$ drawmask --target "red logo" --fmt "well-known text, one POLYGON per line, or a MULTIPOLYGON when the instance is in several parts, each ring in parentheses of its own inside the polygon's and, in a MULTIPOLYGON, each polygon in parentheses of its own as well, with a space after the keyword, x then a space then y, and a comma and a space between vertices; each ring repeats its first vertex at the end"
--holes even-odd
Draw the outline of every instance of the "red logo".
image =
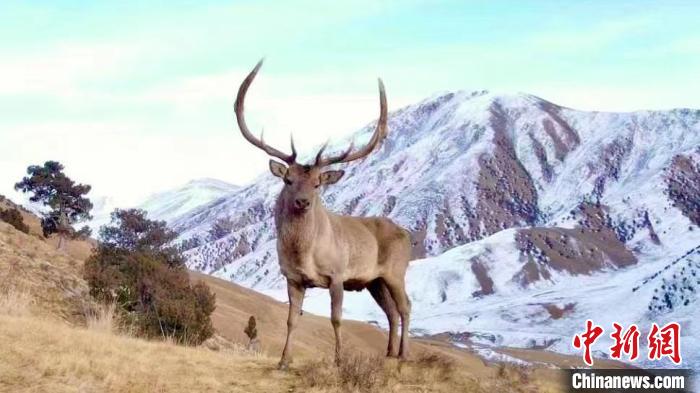
POLYGON ((592 320, 586 320, 586 331, 580 335, 576 335, 573 340, 573 347, 579 349, 584 347, 584 362, 590 366, 593 366, 593 361, 590 348, 595 342, 603 333, 604 329, 599 326, 594 326, 592 320))
MULTIPOLYGON (((682 360, 680 349, 680 325, 674 322, 660 327, 654 322, 647 337, 648 347, 648 360, 658 360, 667 357, 676 364, 680 364, 682 360)), ((611 359, 622 359, 625 354, 631 362, 639 357, 640 330, 634 323, 625 330, 619 323, 613 323, 613 331, 610 336, 614 343, 609 349, 611 359)), ((593 360, 591 352, 591 348, 604 332, 603 328, 594 324, 592 320, 586 320, 586 331, 574 336, 573 341, 573 347, 577 349, 583 349, 583 360, 589 366, 593 366, 593 360)))
POLYGON ((665 356, 672 360, 676 364, 681 364, 680 343, 680 325, 677 323, 670 323, 661 328, 654 322, 648 337, 649 352, 648 355, 649 360, 658 360, 665 356))
POLYGON ((634 360, 638 357, 639 343, 639 338, 640 334, 637 326, 633 323, 622 335, 623 327, 617 323, 613 323, 614 332, 610 335, 613 340, 615 340, 615 344, 610 349, 611 357, 614 359, 621 359, 623 353, 629 356, 629 360, 634 360))

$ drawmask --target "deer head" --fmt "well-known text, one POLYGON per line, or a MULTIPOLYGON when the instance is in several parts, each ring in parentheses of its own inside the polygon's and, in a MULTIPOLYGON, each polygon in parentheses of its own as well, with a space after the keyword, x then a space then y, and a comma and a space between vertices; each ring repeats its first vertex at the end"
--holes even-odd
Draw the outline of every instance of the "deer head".
POLYGON ((302 213, 312 209, 319 199, 318 192, 320 186, 333 184, 340 180, 344 174, 344 170, 323 170, 328 166, 345 163, 364 158, 380 145, 387 135, 387 107, 385 90, 382 80, 378 79, 380 98, 380 116, 375 130, 367 145, 355 151, 353 142, 346 150, 336 155, 324 157, 325 144, 318 152, 313 163, 309 164, 301 164, 296 162, 297 153, 295 148, 293 139, 291 139, 291 154, 286 154, 264 142, 262 132, 259 139, 252 135, 245 122, 244 111, 244 98, 264 60, 260 60, 255 67, 244 80, 239 88, 234 107, 238 125, 242 134, 247 141, 283 163, 273 160, 269 160, 269 168, 273 175, 283 180, 284 184, 282 194, 287 201, 286 205, 293 211, 297 213, 302 213))

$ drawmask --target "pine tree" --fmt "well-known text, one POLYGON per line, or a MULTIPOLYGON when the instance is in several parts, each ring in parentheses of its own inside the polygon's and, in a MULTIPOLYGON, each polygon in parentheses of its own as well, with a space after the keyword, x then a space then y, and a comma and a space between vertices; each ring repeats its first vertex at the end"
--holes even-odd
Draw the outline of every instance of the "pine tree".
POLYGON ((43 233, 45 237, 55 234, 59 234, 59 249, 66 237, 74 237, 89 234, 89 230, 85 227, 79 231, 74 230, 73 225, 92 219, 90 212, 93 206, 89 199, 84 196, 91 190, 91 185, 77 184, 63 173, 64 166, 57 161, 46 161, 43 166, 33 165, 28 167, 27 172, 28 176, 24 177, 21 181, 15 184, 15 189, 27 193, 33 193, 29 201, 41 203, 51 209, 44 213, 41 222, 43 233))

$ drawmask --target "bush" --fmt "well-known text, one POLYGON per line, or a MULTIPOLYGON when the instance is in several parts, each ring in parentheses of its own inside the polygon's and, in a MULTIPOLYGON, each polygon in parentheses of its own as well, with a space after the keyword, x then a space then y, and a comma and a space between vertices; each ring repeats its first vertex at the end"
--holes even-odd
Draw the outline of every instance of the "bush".
POLYGON ((9 209, 0 209, 0 220, 6 222, 11 225, 18 230, 25 233, 29 233, 29 227, 25 224, 22 216, 19 210, 15 208, 11 208, 9 209))
POLYGON ((180 255, 163 240, 173 237, 163 225, 146 219, 144 212, 133 210, 119 210, 112 214, 112 225, 101 229, 102 242, 85 263, 85 278, 89 285, 91 294, 100 301, 108 303, 114 302, 130 324, 136 329, 136 333, 143 336, 167 338, 183 344, 200 344, 214 333, 210 318, 215 306, 215 297, 204 283, 191 284, 180 255))
POLYGON ((100 301, 116 303, 141 336, 171 338, 180 343, 189 344, 198 344, 210 337, 213 333, 210 316, 215 306, 214 296, 206 285, 200 282, 191 286, 186 269, 169 267, 163 259, 152 254, 119 250, 107 247, 100 247, 85 263, 85 277, 90 287, 91 294, 100 301))

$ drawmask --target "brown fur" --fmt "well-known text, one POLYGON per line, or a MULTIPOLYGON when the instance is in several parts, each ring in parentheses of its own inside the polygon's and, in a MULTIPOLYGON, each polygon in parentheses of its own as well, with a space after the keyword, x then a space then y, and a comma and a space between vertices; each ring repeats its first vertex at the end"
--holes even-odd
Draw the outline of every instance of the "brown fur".
POLYGON ((278 237, 277 247, 281 272, 287 279, 289 289, 290 305, 288 340, 280 363, 281 367, 287 367, 291 356, 291 336, 306 288, 316 287, 327 288, 331 291, 332 305, 332 322, 337 332, 336 355, 341 356, 340 323, 342 308, 342 293, 343 289, 358 291, 367 288, 386 314, 390 325, 390 334, 387 356, 407 356, 407 340, 410 305, 405 291, 404 278, 411 252, 409 233, 386 218, 377 217, 363 218, 337 215, 327 210, 320 201, 317 186, 322 185, 324 175, 319 168, 292 164, 284 173, 285 185, 277 200, 275 208, 275 219, 278 237), (294 202, 300 198, 310 200, 309 208, 301 209, 294 202), (397 345, 398 333, 398 320, 403 319, 401 346, 397 345))

